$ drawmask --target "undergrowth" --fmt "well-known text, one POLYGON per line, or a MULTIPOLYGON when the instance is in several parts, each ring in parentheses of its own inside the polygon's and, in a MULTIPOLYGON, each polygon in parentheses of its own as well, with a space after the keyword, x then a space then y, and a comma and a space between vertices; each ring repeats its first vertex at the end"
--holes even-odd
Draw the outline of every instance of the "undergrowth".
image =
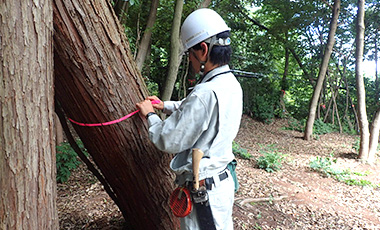
POLYGON ((237 155, 244 159, 248 159, 252 158, 252 155, 249 153, 248 153, 247 149, 242 148, 237 142, 233 141, 232 145, 232 149, 235 156, 237 155))
POLYGON ((260 145, 261 148, 260 153, 263 155, 258 158, 257 159, 257 164, 260 169, 263 169, 271 173, 277 171, 279 171, 282 167, 282 163, 286 156, 286 155, 281 153, 277 151, 277 149, 273 143, 272 145, 262 146, 260 145))
MULTIPOLYGON (((63 142, 58 146, 55 148, 57 149, 56 156, 56 164, 57 172, 56 179, 58 183, 62 183, 66 182, 69 178, 71 174, 71 171, 77 168, 81 163, 80 159, 79 159, 77 154, 72 148, 69 143, 65 142, 63 142)), ((78 146, 79 146, 84 153, 87 154, 87 152, 83 145, 82 141, 77 141, 78 146)))
POLYGON ((353 172, 349 169, 341 169, 336 166, 337 158, 333 159, 333 154, 330 154, 330 157, 317 157, 309 163, 310 167, 314 170, 321 173, 326 176, 329 177, 333 178, 337 181, 342 182, 348 185, 365 186, 375 187, 376 188, 380 187, 380 183, 379 185, 374 184, 370 181, 367 180, 354 178, 353 176, 365 176, 370 175, 368 171, 364 173, 354 172, 353 172))

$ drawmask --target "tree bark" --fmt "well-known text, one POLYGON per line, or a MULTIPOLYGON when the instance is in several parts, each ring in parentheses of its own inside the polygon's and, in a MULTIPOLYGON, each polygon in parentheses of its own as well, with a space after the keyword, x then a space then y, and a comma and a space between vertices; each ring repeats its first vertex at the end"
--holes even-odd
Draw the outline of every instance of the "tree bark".
POLYGON ((328 66, 329 61, 335 41, 335 38, 334 38, 337 27, 337 23, 339 15, 340 7, 340 0, 334 0, 334 4, 332 17, 328 39, 325 51, 320 69, 317 82, 314 90, 312 98, 310 102, 309 113, 305 129, 304 138, 306 140, 310 140, 312 137, 313 126, 315 119, 316 107, 317 109, 320 94, 325 77, 328 66))
POLYGON ((56 180, 54 114, 53 61, 53 29, 52 6, 51 2, 46 0, 34 1, 19 1, 9 0, 1 2, 0 13, 0 109, 0 229, 31 229, 58 229, 58 215, 56 209, 56 180))
POLYGON ((181 46, 179 36, 181 22, 181 18, 182 14, 184 1, 182 0, 177 0, 176 3, 171 33, 171 45, 170 58, 169 69, 168 74, 161 97, 163 101, 170 100, 173 91, 174 85, 176 80, 181 59, 180 54, 180 48, 181 46))
MULTIPOLYGON (((147 96, 146 86, 133 60, 123 29, 119 23, 110 3, 105 0, 55 0, 53 5, 54 13, 54 24, 56 96, 68 117, 84 123, 96 123, 114 120, 122 117, 131 112, 136 110, 135 104, 147 96)), ((117 203, 130 229, 175 229, 178 225, 178 220, 173 215, 168 204, 168 198, 173 189, 173 175, 168 167, 171 156, 156 149, 154 145, 149 141, 145 118, 136 115, 126 120, 109 126, 85 127, 74 125, 75 129, 117 198, 117 203)))
POLYGON ((364 161, 368 159, 369 143, 369 126, 367 117, 365 97, 365 88, 362 70, 363 57, 364 43, 364 31, 365 27, 364 20, 364 16, 365 8, 364 10, 365 0, 358 0, 357 24, 356 27, 356 47, 355 58, 356 60, 355 71, 357 90, 358 112, 358 118, 360 133, 360 141, 359 158, 364 161))
POLYGON ((136 59, 137 68, 141 71, 143 67, 145 61, 149 50, 150 42, 152 34, 152 30, 156 19, 158 4, 159 6, 159 0, 152 0, 150 11, 146 28, 144 32, 144 34, 140 43, 139 48, 136 59))

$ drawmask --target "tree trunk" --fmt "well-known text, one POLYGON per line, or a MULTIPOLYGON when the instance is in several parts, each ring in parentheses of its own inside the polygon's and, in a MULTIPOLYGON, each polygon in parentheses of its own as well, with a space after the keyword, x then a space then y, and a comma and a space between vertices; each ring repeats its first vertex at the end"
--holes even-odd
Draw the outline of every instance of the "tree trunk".
POLYGON ((320 94, 326 73, 328 66, 329 61, 335 41, 335 38, 334 38, 337 27, 337 23, 339 15, 340 7, 340 0, 334 0, 333 12, 332 17, 328 39, 325 51, 320 69, 318 78, 313 94, 310 104, 309 113, 305 129, 304 138, 306 140, 310 140, 312 136, 313 126, 315 119, 316 107, 317 109, 320 94))
POLYGON ((56 181, 54 119, 53 54, 52 38, 53 30, 52 6, 51 2, 46 0, 34 1, 29 0, 19 1, 10 0, 1 2, 0 13, 0 55, 0 176, 0 229, 26 229, 58 229, 58 215, 56 209, 56 181))
MULTIPOLYGON (((374 42, 375 44, 375 51, 374 49, 375 57, 375 93, 375 101, 379 101, 380 88, 380 84, 378 76, 378 47, 377 43, 378 37, 378 33, 377 35, 376 33, 374 42)), ((379 107, 380 105, 379 103, 378 103, 377 104, 379 107)), ((379 32, 378 30, 377 32, 379 32)))
POLYGON ((211 3, 211 0, 203 0, 200 4, 199 9, 204 8, 208 8, 211 3))
MULTIPOLYGON (((134 63, 126 38, 109 1, 89 0, 85 1, 77 0, 55 0, 53 5, 54 13, 54 24, 56 96, 68 117, 83 123, 96 123, 114 120, 136 110, 135 104, 147 96, 146 86, 134 63)), ((156 149, 154 145, 149 141, 145 118, 136 115, 128 119, 112 125, 95 127, 85 127, 74 125, 75 129, 117 198, 116 202, 120 209, 130 229, 175 229, 178 225, 178 220, 173 215, 168 204, 168 198, 173 189, 173 175, 168 167, 171 156, 156 149)))
POLYGON ((359 158, 364 161, 368 159, 369 143, 369 131, 367 115, 366 111, 365 92, 365 88, 363 76, 362 71, 363 53, 364 47, 364 30, 365 26, 364 21, 364 14, 365 8, 364 10, 365 0, 358 0, 357 26, 356 27, 356 47, 355 58, 356 60, 355 71, 357 90, 358 112, 358 118, 360 133, 360 141, 359 158))
POLYGON ((367 162, 371 164, 375 162, 375 161, 377 150, 379 139, 380 121, 380 109, 378 109, 375 114, 374 118, 371 125, 370 137, 369 144, 369 151, 368 155, 367 162))
POLYGON ((116 0, 115 3, 114 9, 115 13, 118 17, 121 24, 124 25, 127 21, 127 17, 129 5, 130 1, 122 0, 116 0))
POLYGON ((63 129, 60 121, 57 115, 58 114, 54 114, 54 121, 55 129, 56 141, 55 145, 57 146, 61 144, 64 140, 63 129))
MULTIPOLYGON (((287 48, 285 48, 285 61, 284 72, 282 78, 281 85, 281 89, 280 104, 282 109, 282 113, 283 115, 287 113, 285 104, 284 99, 287 89, 288 89, 287 78, 289 66, 289 49, 287 48)), ((286 41, 287 39, 287 31, 286 33, 286 41)))
POLYGON ((170 100, 176 80, 181 59, 180 55, 180 44, 179 33, 180 29, 182 12, 184 3, 183 0, 177 0, 176 3, 171 33, 171 50, 169 68, 168 75, 166 80, 161 97, 163 101, 170 100))
POLYGON ((146 28, 144 34, 140 43, 136 59, 137 68, 141 71, 142 69, 148 53, 149 47, 151 43, 150 42, 151 39, 153 26, 155 22, 157 13, 157 9, 159 4, 159 0, 152 0, 150 11, 146 28))

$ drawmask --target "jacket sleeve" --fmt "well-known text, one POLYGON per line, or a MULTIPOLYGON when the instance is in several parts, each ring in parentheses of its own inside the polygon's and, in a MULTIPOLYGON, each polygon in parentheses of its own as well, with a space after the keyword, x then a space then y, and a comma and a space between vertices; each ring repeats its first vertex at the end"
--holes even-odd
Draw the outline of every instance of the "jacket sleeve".
POLYGON ((184 99, 180 101, 164 101, 164 107, 163 112, 168 115, 170 115, 179 108, 182 103, 185 99, 184 99))
POLYGON ((211 117, 211 112, 216 103, 216 98, 213 93, 199 98, 199 95, 193 94, 186 99, 182 103, 167 119, 163 121, 157 116, 152 116, 149 120, 149 137, 156 147, 163 151, 174 154, 192 148, 204 131, 207 130, 211 117))

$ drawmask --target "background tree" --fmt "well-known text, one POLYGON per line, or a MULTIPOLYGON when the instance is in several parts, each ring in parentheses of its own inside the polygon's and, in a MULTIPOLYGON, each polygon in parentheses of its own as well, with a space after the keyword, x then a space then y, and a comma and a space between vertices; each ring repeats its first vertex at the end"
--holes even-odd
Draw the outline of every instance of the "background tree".
POLYGON ((145 31, 144 32, 143 36, 140 43, 139 42, 138 50, 136 58, 136 63, 137 67, 141 72, 144 63, 148 54, 148 50, 150 49, 150 44, 152 33, 153 28, 156 18, 157 10, 159 2, 159 0, 152 0, 148 19, 145 31))
POLYGON ((313 94, 313 96, 310 102, 309 114, 306 125, 304 135, 304 140, 310 140, 312 135, 314 121, 320 95, 320 94, 325 77, 329 63, 330 58, 335 41, 335 38, 334 38, 337 27, 338 20, 340 8, 340 0, 334 0, 334 4, 332 12, 332 17, 330 25, 330 30, 326 46, 317 81, 313 94))
MULTIPOLYGON (((96 0, 86 1, 76 0, 68 1, 54 0, 54 25, 56 93, 57 98, 68 117, 74 120, 86 123, 98 123, 117 119, 135 110, 135 104, 147 96, 146 88, 133 60, 122 28, 113 12, 111 4, 106 1, 96 0)), ((146 124, 143 118, 137 115, 122 122, 110 126, 90 127, 74 126, 84 145, 112 190, 116 201, 130 229, 175 229, 178 225, 178 220, 173 216, 168 204, 168 198, 173 189, 173 175, 168 167, 170 156, 157 150, 149 140, 146 124)))
POLYGON ((0 229, 58 229, 58 217, 56 209, 55 134, 54 129, 53 54, 52 35, 53 29, 52 6, 50 1, 42 0, 37 2, 33 1, 15 1, 9 0, 1 2, 0 13, 0 36, 1 40, 0 51, 0 157, 0 229))
POLYGON ((177 0, 175 4, 175 8, 172 26, 171 30, 170 49, 170 58, 168 72, 167 77, 165 80, 165 84, 160 98, 164 101, 170 100, 176 79, 177 79, 178 69, 181 60, 180 53, 181 46, 180 37, 181 17, 183 9, 183 4, 184 4, 183 0, 177 0))
POLYGON ((358 0, 358 8, 356 30, 356 45, 355 60, 356 58, 355 67, 355 72, 357 88, 358 112, 359 123, 360 133, 360 141, 359 158, 364 159, 368 159, 369 143, 369 131, 367 115, 366 111, 365 92, 365 88, 362 70, 363 57, 364 41, 364 31, 365 27, 364 20, 365 11, 364 6, 365 0, 358 0))

